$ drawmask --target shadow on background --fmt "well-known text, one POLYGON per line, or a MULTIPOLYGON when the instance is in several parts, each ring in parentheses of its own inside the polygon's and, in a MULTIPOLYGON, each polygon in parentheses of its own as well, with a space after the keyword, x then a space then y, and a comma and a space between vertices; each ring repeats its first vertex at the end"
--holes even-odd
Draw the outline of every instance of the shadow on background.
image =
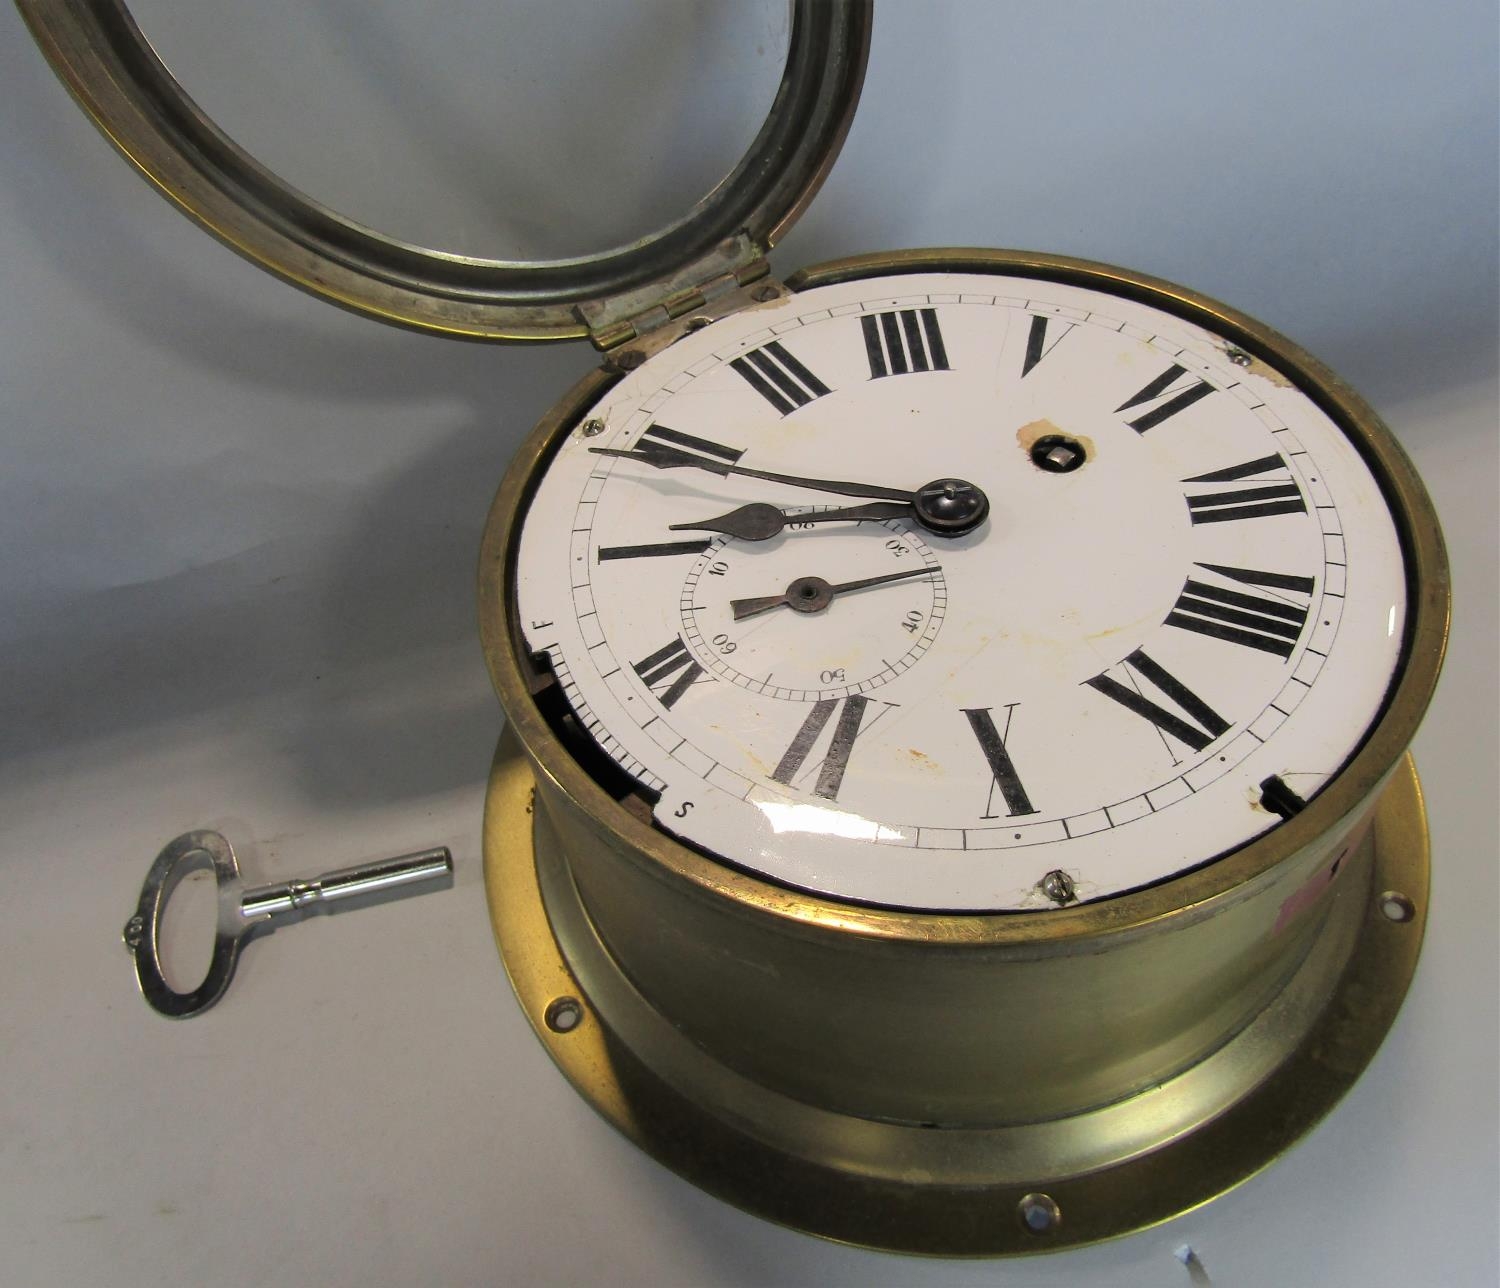
MULTIPOLYGON (((373 486, 320 493, 316 482, 251 478, 248 493, 268 506, 270 539, 233 555, 139 583, 89 590, 45 580, 8 597, 4 609, 4 684, 0 688, 0 762, 60 752, 201 718, 236 720, 248 705, 270 702, 285 727, 266 749, 315 798, 392 801, 482 779, 501 719, 481 661, 475 617, 475 580, 480 534, 492 496, 517 445, 545 410, 597 357, 588 346, 498 348, 413 336, 360 320, 319 325, 325 304, 294 299, 286 310, 268 314, 255 289, 223 298, 200 290, 199 254, 219 262, 223 278, 260 275, 188 226, 111 156, 78 114, 10 12, 5 20, 15 38, 2 56, 16 114, 0 142, 7 208, 46 275, 64 281, 86 308, 230 386, 290 391, 316 403, 413 407, 415 455, 406 454, 394 474, 372 473, 373 486), (139 234, 139 202, 168 230, 158 241, 139 234)), ((332 446, 301 425, 266 425, 266 450, 292 460, 361 450, 357 425, 332 446)), ((55 482, 70 541, 105 558, 120 536, 109 513, 83 507, 68 515, 67 479, 55 482)), ((216 460, 184 494, 129 498, 131 504, 191 507, 217 503, 216 460)), ((57 555, 31 533, 32 547, 8 550, 8 559, 46 563, 57 555)), ((139 440, 147 450, 150 424, 87 428, 139 440)))

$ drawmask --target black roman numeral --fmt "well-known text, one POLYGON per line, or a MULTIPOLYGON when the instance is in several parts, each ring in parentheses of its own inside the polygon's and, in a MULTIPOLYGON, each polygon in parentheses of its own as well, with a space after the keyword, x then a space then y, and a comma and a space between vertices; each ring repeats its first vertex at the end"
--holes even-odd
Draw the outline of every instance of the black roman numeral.
POLYGON ((600 547, 597 556, 599 562, 613 560, 652 557, 660 557, 704 553, 712 542, 706 539, 674 542, 650 543, 626 546, 600 547))
POLYGON ((680 455, 682 449, 700 456, 708 456, 734 465, 744 454, 744 449, 733 449, 708 440, 654 423, 644 431, 633 450, 649 452, 653 446, 664 447, 666 451, 680 455))
POLYGON ((872 378, 911 373, 950 369, 935 309, 929 307, 863 315, 860 319, 872 378))
POLYGON ((1151 723, 1163 732, 1171 735, 1195 751, 1201 751, 1230 728, 1229 724, 1200 698, 1138 648, 1125 659, 1123 665, 1132 668, 1196 723, 1192 723, 1148 698, 1138 691, 1103 673, 1084 682, 1151 723))
MULTIPOLYGON (((836 799, 869 699, 861 695, 852 694, 842 699, 842 707, 813 794, 830 800, 836 799)), ((814 704, 771 776, 772 780, 790 786, 807 759, 815 742, 840 704, 839 699, 823 699, 814 704)))
POLYGON ((1305 502, 1286 462, 1278 453, 1237 465, 1184 479, 1184 484, 1211 484, 1253 479, 1254 486, 1227 490, 1189 492, 1186 497, 1192 523, 1201 524, 1232 521, 1271 515, 1307 512, 1305 502))
POLYGON ((1175 363, 1116 409, 1117 413, 1152 404, 1149 409, 1127 423, 1139 433, 1144 433, 1214 392, 1214 388, 1203 380, 1190 376, 1182 366, 1175 363))
POLYGON ((751 351, 732 361, 729 365, 784 416, 830 392, 829 388, 777 340, 751 351))
POLYGON ((1032 315, 1021 373, 1023 379, 1077 324, 1052 317, 1041 315, 1032 315), (1049 330, 1054 323, 1056 327, 1049 340, 1049 330))
POLYGON ((680 635, 670 643, 632 666, 640 678, 666 709, 672 708, 688 689, 704 672, 703 668, 693 659, 680 635), (679 672, 663 691, 658 692, 657 687, 679 672))
MULTIPOLYGON (((1308 617, 1309 609, 1280 598, 1229 590, 1190 577, 1164 624, 1217 638, 1289 659, 1308 617)), ((1315 586, 1312 578, 1200 563, 1199 567, 1241 584, 1265 587, 1310 596, 1315 586)))
POLYGON ((990 812, 994 787, 998 786, 1006 804, 1009 817, 1036 813, 1007 749, 1005 741, 1008 737, 1016 703, 1005 706, 1005 730, 1003 735, 996 727, 990 709, 963 709, 992 773, 991 793, 986 802, 985 818, 999 817, 990 812))

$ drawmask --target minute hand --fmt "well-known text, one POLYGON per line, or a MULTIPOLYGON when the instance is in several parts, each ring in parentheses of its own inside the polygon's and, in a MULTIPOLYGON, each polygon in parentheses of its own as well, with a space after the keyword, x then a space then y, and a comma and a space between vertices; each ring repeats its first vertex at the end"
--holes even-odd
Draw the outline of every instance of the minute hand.
POLYGON ((692 467, 722 476, 735 475, 756 478, 781 484, 835 494, 871 499, 913 502, 916 494, 912 490, 893 488, 879 485, 810 478, 754 469, 705 457, 662 444, 648 443, 632 449, 590 448, 593 453, 637 461, 661 469, 692 467))

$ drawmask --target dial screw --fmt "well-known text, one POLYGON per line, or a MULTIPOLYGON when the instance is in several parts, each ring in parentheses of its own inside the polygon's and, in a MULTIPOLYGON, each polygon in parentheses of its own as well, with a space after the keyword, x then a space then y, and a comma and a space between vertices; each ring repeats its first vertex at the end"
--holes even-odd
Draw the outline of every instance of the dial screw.
POLYGON ((620 369, 627 372, 637 369, 646 361, 646 354, 640 350, 627 350, 618 354, 614 359, 615 365, 620 369))
POLYGON ((1253 359, 1249 353, 1236 346, 1229 346, 1225 351, 1226 355, 1231 362, 1240 367, 1246 368, 1252 365, 1253 359))
POLYGON ((1038 887, 1047 898, 1060 906, 1065 905, 1076 900, 1076 890, 1072 878, 1065 872, 1059 869, 1048 872, 1038 883, 1038 887))
POLYGON ((768 284, 755 288, 752 292, 752 299, 758 302, 768 302, 779 297, 781 292, 776 286, 768 284))
POLYGON ((598 418, 590 418, 584 422, 581 428, 582 435, 586 437, 593 437, 597 436, 603 432, 605 428, 605 422, 598 418))
POLYGON ((924 485, 914 493, 912 503, 915 516, 922 526, 937 535, 956 536, 969 532, 983 522, 989 511, 989 502, 984 492, 972 483, 960 479, 944 478, 924 485))

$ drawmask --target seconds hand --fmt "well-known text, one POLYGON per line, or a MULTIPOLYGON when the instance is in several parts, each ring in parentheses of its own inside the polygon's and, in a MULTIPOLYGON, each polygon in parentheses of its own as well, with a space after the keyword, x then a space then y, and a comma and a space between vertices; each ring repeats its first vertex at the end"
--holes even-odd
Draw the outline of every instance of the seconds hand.
POLYGON ((957 536, 976 528, 988 514, 989 502, 984 493, 972 483, 956 479, 941 479, 913 491, 872 484, 811 478, 749 468, 653 441, 640 443, 629 449, 590 447, 592 453, 636 461, 659 469, 695 468, 722 476, 736 475, 840 495, 910 504, 915 518, 926 529, 940 535, 957 536))
POLYGON ((784 605, 802 613, 823 611, 839 593, 905 580, 938 572, 940 568, 934 565, 835 584, 831 584, 821 577, 807 576, 793 580, 782 594, 730 600, 734 620, 738 621, 784 605))

